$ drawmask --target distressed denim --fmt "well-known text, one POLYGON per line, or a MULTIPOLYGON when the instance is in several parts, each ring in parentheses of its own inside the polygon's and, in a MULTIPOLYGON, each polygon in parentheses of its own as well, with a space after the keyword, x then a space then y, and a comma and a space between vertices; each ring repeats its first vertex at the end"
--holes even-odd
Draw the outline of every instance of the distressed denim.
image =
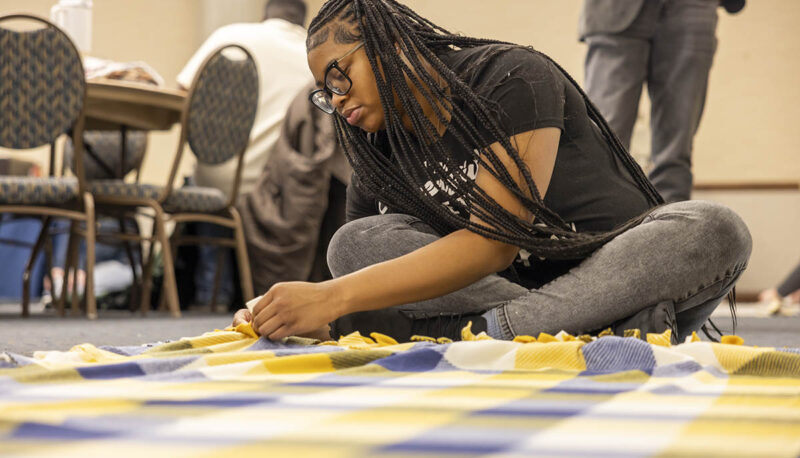
MULTIPOLYGON (((715 203, 700 201, 685 201, 657 207, 639 224, 609 242, 568 272, 539 288, 529 290, 496 274, 490 275, 458 291, 433 299, 371 312, 362 312, 341 318, 334 324, 340 334, 355 329, 360 321, 381 325, 376 331, 391 332, 393 320, 400 314, 418 319, 446 315, 481 313, 495 308, 504 338, 511 339, 517 335, 537 335, 541 332, 554 334, 562 330, 575 334, 598 330, 667 301, 674 309, 677 325, 677 338, 681 340, 700 327, 734 285, 746 267, 750 255, 752 243, 748 229, 739 216, 727 207, 715 203)), ((440 237, 432 228, 413 216, 389 214, 364 218, 347 223, 334 236, 329 247, 328 264, 335 278, 371 265, 398 257, 431 243, 440 237)))

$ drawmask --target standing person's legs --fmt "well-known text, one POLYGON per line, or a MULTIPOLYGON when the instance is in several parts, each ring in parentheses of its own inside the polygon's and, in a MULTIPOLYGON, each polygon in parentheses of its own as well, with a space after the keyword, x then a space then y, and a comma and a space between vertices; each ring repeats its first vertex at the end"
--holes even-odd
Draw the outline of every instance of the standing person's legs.
POLYGON ((633 23, 623 33, 593 35, 586 37, 587 51, 585 62, 585 90, 590 99, 597 107, 626 149, 629 149, 633 129, 637 116, 639 103, 643 85, 646 79, 648 64, 650 57, 650 39, 654 29, 660 2, 647 0, 633 23))
POLYGON ((690 199, 692 185, 691 158, 694 135, 699 125, 704 106, 709 74, 716 48, 717 1, 708 0, 666 0, 653 41, 648 79, 648 89, 652 105, 651 113, 652 153, 653 166, 649 178, 668 203, 690 199))
POLYGON ((781 283, 777 288, 777 293, 781 296, 785 297, 790 295, 795 292, 800 291, 800 263, 781 283))

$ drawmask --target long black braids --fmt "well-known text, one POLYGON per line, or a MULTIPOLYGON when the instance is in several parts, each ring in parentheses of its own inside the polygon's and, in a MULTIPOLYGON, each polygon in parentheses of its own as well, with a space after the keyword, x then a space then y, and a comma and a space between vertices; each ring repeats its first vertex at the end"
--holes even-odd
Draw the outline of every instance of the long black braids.
POLYGON ((451 33, 394 0, 328 0, 309 26, 307 48, 311 49, 328 38, 332 30, 341 43, 362 41, 375 76, 386 121, 386 134, 392 155, 387 157, 364 131, 348 124, 340 115, 335 117, 337 137, 354 169, 360 185, 383 202, 398 210, 418 217, 443 234, 462 228, 466 228, 485 237, 523 248, 538 257, 552 259, 582 259, 627 229, 641 222, 643 215, 604 233, 576 232, 554 212, 545 206, 531 174, 519 153, 481 98, 438 57, 438 53, 451 49, 462 49, 492 44, 525 49, 544 57, 563 73, 582 95, 590 118, 598 127, 615 155, 620 159, 652 206, 660 205, 664 201, 611 130, 597 109, 567 72, 547 56, 531 48, 495 40, 466 37, 451 33), (528 221, 506 210, 472 181, 446 148, 436 127, 448 122, 453 135, 466 151, 472 151, 478 163, 516 196, 534 218, 528 221), (420 178, 452 191, 454 197, 482 222, 475 221, 444 206, 420 185, 420 178), (498 142, 513 161, 525 184, 520 186, 495 152, 487 146, 498 142), (427 117, 412 88, 416 89, 434 113, 427 117), (470 117, 489 131, 490 138, 485 138, 470 117), (469 113, 453 101, 453 95, 464 101, 469 113), (403 115, 410 123, 410 130, 403 123, 403 115))

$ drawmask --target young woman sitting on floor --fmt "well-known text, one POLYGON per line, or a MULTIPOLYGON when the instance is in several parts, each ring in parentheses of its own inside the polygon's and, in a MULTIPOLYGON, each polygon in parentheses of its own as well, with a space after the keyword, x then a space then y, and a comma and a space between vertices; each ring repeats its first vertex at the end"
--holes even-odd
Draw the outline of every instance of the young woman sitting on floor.
POLYGON ((574 80, 548 57, 528 47, 452 34, 393 0, 328 0, 310 25, 307 43, 309 65, 319 88, 309 97, 316 106, 334 116, 337 133, 355 172, 348 194, 348 220, 331 242, 327 260, 335 279, 322 283, 284 282, 271 287, 250 313, 246 308, 236 313, 233 324, 253 321, 256 331, 272 339, 302 334, 325 338, 354 332, 380 332, 404 341, 414 334, 458 338, 465 323, 498 339, 564 330, 573 334, 592 333, 611 326, 617 333, 634 327, 650 333, 671 329, 679 341, 701 327, 744 270, 752 247, 749 232, 740 218, 728 208, 708 202, 690 201, 666 205, 574 80))

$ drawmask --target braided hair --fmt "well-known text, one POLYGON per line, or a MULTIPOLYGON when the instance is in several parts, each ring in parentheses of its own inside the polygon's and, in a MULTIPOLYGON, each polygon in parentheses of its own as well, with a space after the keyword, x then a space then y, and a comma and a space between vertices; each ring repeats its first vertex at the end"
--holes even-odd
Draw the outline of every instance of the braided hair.
POLYGON ((488 238, 525 249, 537 257, 551 259, 581 259, 629 228, 640 223, 644 215, 635 218, 607 232, 576 232, 553 211, 546 207, 529 171, 519 152, 480 97, 438 57, 438 53, 492 44, 521 48, 542 56, 554 65, 583 96, 589 117, 596 124, 615 155, 620 159, 652 206, 663 204, 662 198, 611 130, 596 108, 565 70, 548 57, 532 48, 499 41, 461 36, 447 31, 394 0, 328 0, 310 24, 307 42, 309 51, 327 40, 332 30, 338 43, 363 41, 366 54, 374 73, 386 122, 386 135, 392 154, 388 156, 380 150, 366 132, 349 124, 340 116, 334 117, 337 137, 356 173, 358 183, 380 200, 398 210, 418 217, 443 234, 464 228, 488 238), (508 211, 472 181, 445 146, 436 126, 448 123, 454 137, 466 151, 472 151, 475 160, 513 194, 534 218, 525 219, 508 211), (478 221, 448 209, 417 184, 420 177, 450 188, 478 221), (521 186, 489 146, 499 142, 519 170, 521 186), (427 115, 411 87, 417 90, 434 114, 427 115), (464 101, 464 106, 450 102, 453 95, 464 101), (476 122, 485 128, 478 130, 476 122))

